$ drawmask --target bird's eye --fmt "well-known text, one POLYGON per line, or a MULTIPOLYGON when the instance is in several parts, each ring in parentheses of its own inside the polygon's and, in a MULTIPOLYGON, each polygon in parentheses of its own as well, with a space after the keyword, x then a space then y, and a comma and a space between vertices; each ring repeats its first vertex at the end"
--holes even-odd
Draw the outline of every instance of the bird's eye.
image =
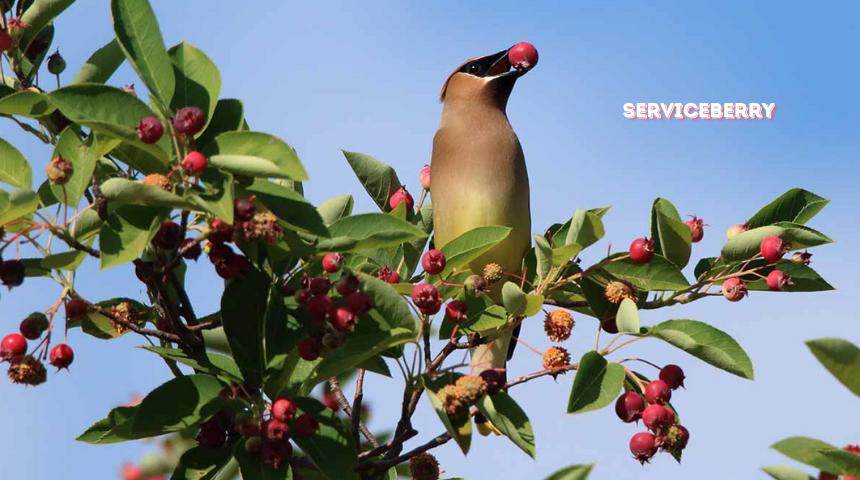
POLYGON ((479 74, 481 72, 482 68, 480 64, 474 63, 468 66, 468 73, 475 75, 479 74))

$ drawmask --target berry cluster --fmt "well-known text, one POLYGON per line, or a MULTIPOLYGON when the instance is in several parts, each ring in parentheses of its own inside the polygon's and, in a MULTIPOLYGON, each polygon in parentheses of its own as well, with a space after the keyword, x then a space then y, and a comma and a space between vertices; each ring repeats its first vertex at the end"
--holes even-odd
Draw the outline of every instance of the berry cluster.
MULTIPOLYGON (((27 354, 28 346, 27 340, 39 340, 44 334, 45 336, 40 345, 47 345, 51 324, 49 319, 43 312, 34 312, 24 319, 19 326, 20 333, 12 333, 3 338, 0 342, 0 361, 4 362, 8 361, 10 365, 7 374, 12 383, 35 386, 40 385, 46 381, 46 369, 42 361, 44 355, 27 354)), ((64 343, 53 346, 48 354, 49 363, 59 369, 68 369, 74 359, 74 352, 69 345, 64 343)))
MULTIPOLYGON (((774 264, 780 261, 791 248, 790 243, 777 236, 768 236, 760 243, 760 255, 766 262, 774 264)), ((725 298, 732 302, 738 302, 748 295, 748 287, 741 277, 733 277, 725 280, 722 285, 722 292, 725 298)), ((771 291, 782 291, 792 284, 791 276, 780 270, 774 269, 766 276, 766 284, 771 291)), ((804 252, 797 252, 791 257, 792 262, 806 265, 810 263, 811 254, 804 252)))
POLYGON ((649 431, 636 433, 630 440, 630 450, 634 457, 643 464, 649 461, 660 450, 669 452, 678 457, 689 441, 689 431, 678 423, 673 407, 669 404, 673 391, 682 386, 685 377, 682 369, 676 365, 667 365, 660 370, 659 379, 649 382, 644 389, 644 396, 639 392, 630 390, 620 396, 616 402, 615 407, 617 416, 626 423, 637 422, 641 419, 649 431))
MULTIPOLYGON (((818 477, 818 480, 858 480, 858 478, 853 476, 840 476, 823 471, 821 471, 818 477)), ((860 455, 860 445, 848 445, 843 449, 849 452, 860 455)))

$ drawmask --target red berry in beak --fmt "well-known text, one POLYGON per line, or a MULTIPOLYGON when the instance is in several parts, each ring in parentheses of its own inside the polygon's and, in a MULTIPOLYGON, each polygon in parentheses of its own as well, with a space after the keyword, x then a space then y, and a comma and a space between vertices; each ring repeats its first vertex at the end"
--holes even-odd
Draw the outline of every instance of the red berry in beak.
POLYGON ((657 452, 657 448, 656 437, 650 433, 646 432, 641 432, 636 434, 631 438, 630 445, 630 450, 636 460, 640 461, 641 464, 647 463, 657 452))
POLYGON ((391 209, 396 209, 401 202, 405 202, 407 211, 411 211, 414 206, 414 200, 407 190, 405 186, 401 186, 397 191, 392 194, 389 200, 389 204, 391 209))
POLYGON ((770 290, 775 291, 783 291, 787 286, 792 284, 790 275, 786 274, 779 270, 774 270, 768 274, 766 282, 770 290))
POLYGON ((668 383, 662 380, 655 380, 646 385, 645 394, 646 401, 650 404, 666 405, 671 399, 671 389, 668 383))
POLYGON ((527 42, 520 42, 511 48, 508 53, 508 59, 510 64, 518 71, 529 70, 535 67, 538 62, 538 52, 534 46, 527 42))
POLYGON ((6 335, 0 343, 0 359, 5 361, 20 356, 25 355, 27 350, 27 342, 24 336, 17 333, 6 335))
POLYGON ((178 110, 173 120, 174 128, 180 133, 187 135, 194 135, 202 131, 206 121, 205 114, 200 108, 192 106, 178 110))
POLYGON ((422 257, 422 266, 427 274, 438 275, 444 270, 446 263, 445 255, 439 250, 432 249, 425 253, 422 257))
POLYGON ((704 232, 703 233, 703 228, 705 225, 702 220, 693 215, 692 220, 685 222, 691 229, 691 238, 693 243, 697 243, 702 240, 704 232))
POLYGON ((646 264, 650 262, 654 255, 654 241, 647 238, 638 238, 631 243, 629 254, 631 259, 636 263, 641 264, 646 264))
POLYGON ((766 261, 773 263, 778 262, 791 248, 789 243, 777 236, 768 236, 762 242, 760 248, 760 252, 766 261))
POLYGON ((186 175, 197 177, 203 174, 208 169, 208 161, 204 155, 197 151, 192 151, 186 156, 181 165, 182 169, 186 175))
POLYGON ((160 140, 164 132, 164 128, 160 120, 155 117, 146 117, 141 120, 136 128, 138 137, 143 143, 150 144, 155 144, 160 140))
POLYGON ((748 289, 743 280, 737 277, 726 279, 722 286, 722 292, 725 298, 732 302, 736 302, 742 300, 747 294, 748 289))
POLYGON ((326 272, 330 273, 334 273, 338 271, 342 266, 345 259, 343 255, 339 253, 329 253, 324 256, 322 263, 323 268, 326 272))
POLYGON ((72 363, 74 359, 74 353, 71 347, 66 344, 59 344, 51 349, 49 357, 51 365, 59 369, 68 368, 72 363))
POLYGON ((670 364, 663 367, 660 372, 659 378, 668 384, 671 389, 675 390, 680 387, 684 387, 684 383, 685 376, 683 371, 678 365, 670 364))
POLYGON ((642 396, 635 392, 627 392, 619 397, 616 402, 615 409, 617 415, 623 422, 628 423, 639 420, 646 406, 642 396))

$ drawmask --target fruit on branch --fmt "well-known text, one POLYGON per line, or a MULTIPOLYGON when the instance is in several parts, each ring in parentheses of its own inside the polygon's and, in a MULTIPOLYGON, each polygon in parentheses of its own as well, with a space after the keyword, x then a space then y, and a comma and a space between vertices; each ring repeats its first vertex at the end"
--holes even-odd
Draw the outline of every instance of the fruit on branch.
POLYGON ((637 460, 642 464, 647 463, 657 452, 657 447, 656 438, 653 434, 646 432, 638 432, 630 439, 630 450, 636 460, 637 460))
POLYGON ((293 424, 295 434, 300 437, 307 438, 313 437, 319 429, 319 424, 315 417, 310 414, 303 414, 296 418, 293 424))
POLYGON ((503 268, 497 263, 490 263, 485 265, 482 272, 482 275, 485 281, 490 284, 494 284, 498 282, 503 278, 504 274, 503 268))
POLYGON ((633 286, 625 282, 616 280, 609 282, 605 288, 604 295, 608 301, 614 304, 619 304, 625 297, 635 302, 638 302, 638 290, 633 286))
POLYGON ((275 401, 272 406, 272 414, 274 418, 282 422, 287 422, 295 417, 297 410, 295 402, 288 398, 280 398, 275 401))
POLYGON ((358 317, 353 314, 352 311, 347 308, 342 307, 338 307, 330 321, 336 331, 343 332, 353 331, 358 322, 358 317))
POLYGON ((49 327, 49 319, 43 312, 34 312, 24 319, 19 326, 19 330, 24 337, 28 340, 35 340, 41 337, 42 333, 49 327))
POLYGON ((649 430, 656 431, 662 428, 671 425, 673 415, 668 408, 658 404, 651 404, 644 409, 641 416, 644 424, 649 430))
POLYGON ((329 392, 325 392, 323 395, 322 402, 326 407, 336 413, 339 411, 340 407, 335 398, 333 393, 329 392))
POLYGON ((670 450, 682 450, 686 447, 689 440, 689 432, 687 428, 681 425, 673 425, 668 429, 667 436, 670 450))
POLYGON ((662 368, 659 374, 659 379, 667 383, 672 390, 676 390, 680 387, 684 387, 685 376, 683 370, 679 366, 672 364, 668 364, 662 368))
POLYGON ((411 298, 414 304, 420 309, 430 310, 440 305, 441 301, 436 287, 427 283, 421 283, 413 287, 411 294, 411 298))
POLYGON ((24 355, 22 356, 17 356, 11 359, 11 364, 7 373, 9 378, 13 383, 27 385, 36 386, 45 382, 46 378, 46 370, 43 364, 38 359, 31 355, 24 355))
POLYGON ((66 314, 67 319, 72 320, 78 320, 86 316, 89 306, 88 302, 81 298, 73 298, 67 302, 65 306, 66 314))
POLYGON ((315 277, 310 280, 309 286, 309 290, 312 295, 327 295, 332 285, 329 279, 325 277, 315 277))
POLYGON ((254 215, 251 220, 242 221, 234 226, 234 238, 237 243, 243 243, 260 240, 272 244, 276 243, 281 237, 283 230, 276 216, 268 212, 262 212, 254 215))
POLYGON ((462 402, 458 391, 455 385, 451 385, 449 384, 440 389, 436 394, 448 416, 453 419, 462 418, 468 410, 468 406, 462 402))
POLYGON ((351 312, 357 316, 361 316, 369 312, 373 308, 371 299, 365 292, 353 292, 348 295, 346 300, 347 302, 347 307, 351 312))
POLYGON ((397 271, 390 269, 387 265, 381 267, 377 272, 377 277, 381 280, 387 283, 392 284, 396 284, 400 282, 400 275, 397 271))
POLYGON ((411 211, 414 207, 414 200, 410 193, 407 190, 405 186, 401 186, 397 191, 393 193, 389 199, 389 205, 392 210, 397 208, 401 202, 405 202, 407 211, 411 211))
POLYGON ((439 462, 431 453, 423 452, 410 459, 409 464, 409 470, 412 480, 438 480, 440 476, 439 462))
POLYGON ((612 318, 601 322, 600 326, 603 331, 610 334, 615 334, 619 333, 617 326, 616 319, 612 318))
POLYGON ((468 307, 465 302, 458 300, 453 300, 446 305, 445 312, 445 318, 456 325, 458 325, 464 322, 468 319, 468 307))
POLYGON ((697 243, 702 240, 704 232, 703 227, 707 225, 704 224, 702 219, 700 219, 694 215, 690 221, 684 222, 690 227, 691 233, 691 238, 693 243, 697 243))
POLYGON ((345 260, 344 254, 338 253, 328 253, 323 257, 322 264, 324 270, 329 273, 334 273, 340 270, 345 260))
POLYGON ((316 295, 311 298, 306 307, 311 320, 322 321, 328 321, 333 318, 335 311, 335 306, 333 300, 329 297, 325 295, 316 295))
POLYGON ((760 247, 760 253, 767 262, 772 263, 778 262, 791 248, 789 243, 777 236, 769 236, 762 240, 760 247))
POLYGON ((746 223, 735 225, 731 227, 727 230, 727 239, 731 240, 733 238, 739 234, 748 231, 750 228, 748 221, 746 223))
POLYGON ((60 156, 50 161, 46 167, 46 176, 52 185, 65 185, 70 179, 74 171, 74 167, 72 163, 60 156))
POLYGON ((306 361, 315 361, 321 355, 322 346, 319 341, 311 337, 307 337, 300 342, 297 348, 299 356, 306 361))
POLYGON ((422 186, 425 190, 430 190, 431 168, 429 165, 425 165, 423 169, 419 173, 419 179, 422 186))
POLYGON ((23 282, 26 275, 26 266, 21 260, 8 260, 0 262, 0 282, 9 288, 20 286, 23 282))
POLYGON ((645 264, 650 263, 654 255, 654 240, 646 237, 635 239, 630 246, 629 253, 631 260, 638 264, 645 264))
POLYGON ((234 199, 234 215, 235 219, 240 220, 251 220, 256 212, 256 207, 253 202, 252 198, 244 198, 240 199, 234 199))
POLYGON ((724 281, 722 285, 722 292, 725 298, 732 302, 736 302, 742 300, 747 295, 748 291, 747 287, 744 281, 738 277, 733 277, 724 281))
POLYGON ((422 256, 422 266, 427 274, 438 275, 444 270, 446 263, 445 255, 439 250, 431 249, 422 256))
POLYGON ((152 240, 152 244, 161 249, 166 250, 173 250, 179 247, 181 241, 180 232, 181 228, 178 224, 172 221, 164 221, 152 240))
POLYGON ((556 369, 563 368, 570 365, 571 358, 569 353, 565 348, 553 346, 547 349, 544 354, 542 361, 544 369, 556 369))
POLYGON ((288 424, 275 418, 271 418, 262 422, 261 427, 261 436, 266 443, 283 443, 290 439, 290 428, 288 424))
POLYGON ((48 57, 47 68, 49 72, 54 75, 59 75, 65 71, 67 65, 65 61, 58 50, 56 52, 48 57))
POLYGON ((538 52, 534 46, 527 42, 521 42, 511 47, 508 53, 508 60, 512 67, 520 71, 533 69, 537 65, 539 57, 538 52))
POLYGON ((666 405, 671 399, 671 389, 668 383, 662 380, 655 380, 650 382, 646 387, 645 394, 646 401, 650 404, 666 405))
POLYGON ((631 391, 623 394, 617 399, 615 406, 615 410, 618 417, 625 423, 630 423, 639 420, 646 406, 645 402, 640 394, 631 391))
POLYGON ((206 449, 219 449, 225 445, 227 438, 227 432, 217 416, 213 416, 201 425, 196 440, 199 446, 206 449))
POLYGON ((773 291, 783 291, 788 285, 792 285, 791 276, 779 270, 772 270, 768 275, 766 281, 768 288, 773 291))
POLYGON ((208 237, 211 242, 218 243, 224 243, 232 241, 234 234, 234 227, 230 224, 220 219, 216 219, 210 224, 208 237))
POLYGON ((791 260, 792 262, 799 265, 810 265, 811 261, 812 254, 807 252, 796 252, 792 255, 791 260))
POLYGON ((488 281, 483 276, 477 275, 469 275, 464 282, 464 290, 468 295, 478 298, 488 291, 489 287, 488 281))
POLYGON ((12 37, 8 32, 8 31, 4 29, 0 29, 0 52, 4 52, 10 49, 14 45, 14 41, 12 37))
POLYGON ((181 242, 180 246, 180 250, 183 258, 196 261, 200 256, 202 252, 202 248, 199 242, 194 239, 186 238, 181 242))
POLYGON ((22 334, 12 333, 3 338, 2 342, 0 342, 0 359, 7 361, 19 356, 25 355, 27 350, 27 343, 26 339, 22 334))
POLYGON ((208 167, 208 160, 203 154, 198 151, 191 151, 186 156, 182 162, 181 167, 184 173, 189 176, 198 177, 204 173, 208 167))
POLYGON ((74 353, 72 348, 64 343, 54 346, 51 350, 49 356, 50 364, 58 369, 67 369, 72 363, 74 359, 74 353))
POLYGON ((459 400, 466 405, 474 405, 483 395, 487 393, 487 384, 480 375, 466 375, 459 378, 455 383, 455 387, 459 400))
POLYGON ((487 386, 487 394, 491 396, 501 391, 505 384, 505 374, 495 369, 489 369, 481 371, 480 376, 485 382, 487 386))
POLYGON ((154 186, 159 188, 167 192, 172 192, 173 188, 172 182, 164 175, 157 173, 153 173, 145 176, 142 182, 147 185, 154 186))
POLYGON ((267 443, 263 445, 261 452, 263 463, 272 467, 273 469, 278 470, 284 464, 289 464, 289 460, 292 456, 293 452, 292 446, 288 443, 267 443))
POLYGON ((336 291, 342 296, 346 297, 357 291, 360 285, 360 278, 349 272, 345 272, 337 281, 335 284, 336 291))
POLYGON ((572 316, 567 310, 559 308, 547 314, 544 323, 544 331, 551 342, 560 342, 565 341, 571 337, 572 328, 576 325, 572 316))
POLYGON ((178 110, 173 120, 174 128, 180 133, 186 135, 194 135, 200 132, 205 125, 206 121, 205 113, 199 108, 194 106, 189 106, 178 110))

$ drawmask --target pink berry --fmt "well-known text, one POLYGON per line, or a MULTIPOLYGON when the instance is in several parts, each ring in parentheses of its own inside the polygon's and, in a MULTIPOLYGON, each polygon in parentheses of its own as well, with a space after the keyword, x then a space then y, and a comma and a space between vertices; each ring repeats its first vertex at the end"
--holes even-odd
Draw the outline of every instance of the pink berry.
POLYGON ((734 277, 726 280, 722 286, 722 292, 725 298, 732 302, 736 302, 742 300, 747 294, 748 289, 745 283, 739 277, 734 277))
POLYGON ((332 285, 329 279, 325 277, 315 277, 311 279, 309 289, 312 295, 326 295, 329 291, 331 289, 332 285))
POLYGON ((347 308, 339 307, 335 311, 335 313, 331 320, 331 323, 335 330, 342 332, 352 331, 358 322, 358 318, 347 308))
POLYGON ((444 270, 446 263, 446 257, 442 251, 433 249, 425 253, 422 257, 422 266, 427 274, 438 275, 444 270))
POLYGON ((392 194, 389 200, 389 205, 392 210, 397 208, 397 207, 401 202, 405 202, 407 211, 411 211, 414 206, 414 200, 407 190, 405 186, 401 186, 397 191, 392 194))
POLYGON ((330 273, 334 273, 338 271, 342 266, 345 259, 341 253, 329 253, 324 256, 322 263, 323 268, 326 272, 330 273))
POLYGON ((334 396, 331 392, 327 392, 323 395, 322 402, 326 407, 334 412, 339 412, 340 406, 334 396))
POLYGON ((150 144, 154 144, 158 142, 163 135, 164 131, 163 125, 158 118, 150 116, 142 119, 141 120, 136 128, 138 137, 143 143, 150 144))
POLYGON ((769 289, 773 291, 781 291, 785 290, 786 286, 791 285, 791 276, 779 270, 774 270, 768 274, 766 282, 769 289))
POLYGON ((3 338, 2 342, 0 342, 0 359, 5 360, 10 360, 15 357, 25 355, 27 350, 27 342, 24 336, 18 333, 12 333, 3 338))
POLYGON ((59 369, 68 368, 72 363, 74 359, 74 353, 71 347, 63 343, 55 346, 51 349, 49 357, 51 365, 59 369))
POLYGON ((281 421, 275 418, 273 418, 263 422, 261 426, 261 436, 265 442, 272 443, 286 442, 290 437, 290 429, 286 422, 281 421))
POLYGON ((437 289, 433 285, 426 283, 421 283, 412 288, 411 297, 414 304, 420 309, 425 309, 429 310, 437 306, 441 303, 437 289))
POLYGON ((360 284, 360 280, 357 276, 350 273, 345 273, 338 280, 335 285, 336 291, 342 296, 346 297, 352 293, 358 290, 360 284))
POLYGON ((671 389, 668 383, 662 380, 654 380, 647 385, 645 391, 645 396, 647 403, 654 404, 664 405, 671 400, 671 389))
POLYGON ((300 342, 297 348, 300 357, 307 361, 313 361, 320 357, 322 347, 320 342, 313 338, 309 337, 300 342))
POLYGON ((630 450, 636 460, 637 460, 642 464, 646 463, 657 453, 657 447, 656 438, 653 434, 646 432, 642 432, 634 434, 630 441, 630 450))
POLYGON ((272 410, 272 414, 274 418, 281 422, 286 422, 290 420, 295 416, 297 409, 295 402, 288 398, 280 398, 273 403, 272 410))
POLYGON ((648 429, 654 431, 671 424, 670 411, 665 407, 658 404, 651 404, 644 409, 642 413, 642 418, 643 422, 648 429))
POLYGON ((372 310, 372 302, 369 296, 363 292, 353 292, 347 296, 347 307, 355 316, 361 316, 372 310))
POLYGON ((396 271, 391 269, 387 266, 382 266, 377 272, 377 277, 387 283, 392 284, 396 284, 400 282, 400 274, 396 271))
POLYGON ((431 168, 429 165, 425 165, 423 169, 419 172, 419 179, 422 186, 425 190, 430 190, 430 178, 431 168))
POLYGON ((631 260, 639 264, 645 264, 650 263, 654 255, 654 241, 647 238, 638 238, 631 243, 629 252, 631 260))
POLYGON ((316 295, 310 299, 306 307, 310 318, 316 321, 327 321, 333 317, 335 312, 335 306, 333 300, 329 297, 325 295, 316 295))
POLYGON ((182 170, 188 175, 196 177, 202 175, 207 170, 208 164, 207 158, 201 153, 197 151, 192 151, 186 156, 181 165, 182 170))
POLYGON ((538 52, 534 46, 527 42, 520 42, 511 48, 508 53, 508 59, 510 64, 517 70, 529 70, 535 67, 538 62, 538 52))
POLYGON ((311 414, 303 414, 294 420, 294 426, 295 434, 304 438, 310 438, 314 436, 319 429, 319 423, 311 414))
POLYGON ((767 262, 772 263, 778 262, 791 248, 789 243, 777 236, 767 236, 761 243, 760 250, 761 254, 767 262))
POLYGON ((153 245, 164 250, 173 250, 179 247, 181 242, 180 233, 181 228, 177 223, 170 221, 164 221, 158 231, 152 240, 153 245))
POLYGON ((254 204, 252 199, 248 198, 244 198, 240 199, 234 199, 234 216, 240 220, 248 221, 252 219, 256 211, 256 207, 254 204))
POLYGON ((727 230, 727 238, 730 240, 739 234, 748 231, 750 228, 748 222, 743 224, 739 224, 731 227, 727 230))
POLYGON ((446 305, 445 318, 447 319, 456 325, 458 325, 464 322, 468 319, 468 307, 466 303, 459 300, 454 300, 446 305))
POLYGON ((627 392, 619 397, 616 402, 615 407, 616 414, 623 422, 628 423, 639 420, 646 406, 642 396, 635 392, 627 392))
POLYGON ((690 221, 684 222, 691 228, 691 238, 693 243, 697 243, 702 240, 704 232, 703 233, 703 228, 705 225, 702 220, 695 216, 694 215, 690 221))
POLYGON ((205 114, 200 108, 192 106, 178 110, 173 120, 174 126, 178 132, 187 135, 194 135, 202 131, 206 121, 205 114))
POLYGON ((124 464, 121 469, 120 475, 123 480, 144 480, 144 474, 142 469, 140 466, 133 464, 124 464))
POLYGON ((684 382, 685 376, 683 371, 679 366, 672 364, 668 364, 662 368, 659 374, 659 378, 668 384, 671 389, 674 390, 684 386, 684 382))

